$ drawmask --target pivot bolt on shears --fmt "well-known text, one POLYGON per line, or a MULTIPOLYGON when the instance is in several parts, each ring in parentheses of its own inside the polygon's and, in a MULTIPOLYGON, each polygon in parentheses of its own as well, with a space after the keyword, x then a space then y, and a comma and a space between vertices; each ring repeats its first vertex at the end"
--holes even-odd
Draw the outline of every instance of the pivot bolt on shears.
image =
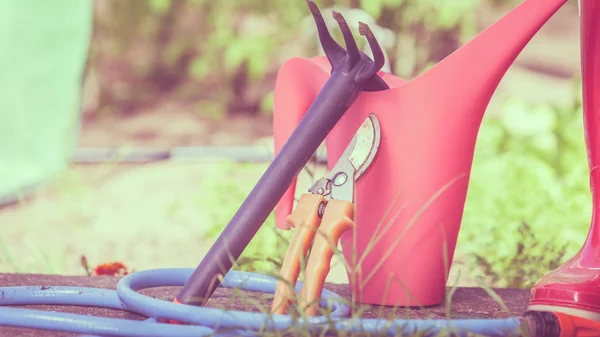
POLYGON ((308 193, 303 194, 294 210, 287 219, 295 230, 283 262, 272 305, 272 314, 286 314, 289 305, 295 298, 295 287, 300 271, 302 262, 311 248, 305 270, 305 280, 301 289, 298 303, 307 316, 314 316, 317 312, 319 299, 329 272, 332 257, 342 234, 349 230, 353 230, 355 225, 354 218, 355 209, 354 202, 356 181, 364 174, 375 158, 380 142, 381 133, 378 119, 374 114, 370 114, 357 131, 346 149, 331 171, 313 184, 308 193))

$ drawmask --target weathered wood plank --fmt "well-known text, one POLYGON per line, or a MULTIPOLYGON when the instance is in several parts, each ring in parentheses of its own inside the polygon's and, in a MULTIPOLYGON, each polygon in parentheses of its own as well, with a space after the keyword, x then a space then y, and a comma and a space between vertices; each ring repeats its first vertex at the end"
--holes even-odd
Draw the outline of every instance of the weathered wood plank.
MULTIPOLYGON (((119 279, 115 277, 99 276, 69 276, 22 274, 0 274, 0 286, 71 286, 115 289, 119 279)), ((509 316, 496 301, 491 298, 482 288, 458 288, 453 296, 451 310, 451 318, 497 318, 509 316)), ((246 293, 244 297, 237 296, 235 300, 231 301, 232 295, 231 290, 225 289, 218 289, 206 306, 259 312, 269 310, 272 296, 267 294, 246 293), (253 300, 249 301, 250 296, 253 300)), ((447 308, 443 305, 420 309, 414 309, 368 306, 361 308, 362 316, 370 318, 378 317, 389 318, 445 318, 447 308)), ((32 308, 44 310, 137 320, 142 320, 145 318, 136 314, 109 309, 69 306, 26 306, 32 308)), ((529 296, 529 291, 521 289, 494 289, 510 311, 512 315, 520 315, 525 311, 529 296)), ((73 334, 14 328, 0 327, 0 336, 19 336, 28 337, 38 336, 59 337, 74 336, 73 334)), ((163 287, 141 291, 143 293, 158 298, 170 301, 177 292, 178 287, 163 287)), ((347 285, 339 284, 327 284, 326 288, 348 299, 350 295, 347 285)))

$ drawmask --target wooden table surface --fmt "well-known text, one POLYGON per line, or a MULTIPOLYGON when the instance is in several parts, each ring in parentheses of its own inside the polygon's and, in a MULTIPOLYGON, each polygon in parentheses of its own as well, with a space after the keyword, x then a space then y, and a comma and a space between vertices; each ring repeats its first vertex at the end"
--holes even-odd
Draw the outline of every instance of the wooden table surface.
MULTIPOLYGON (((521 289, 493 289, 509 310, 510 314, 503 310, 500 304, 481 288, 457 288, 452 298, 451 313, 452 318, 501 318, 520 315, 525 311, 529 298, 529 291, 521 289)), ((15 286, 71 286, 115 289, 119 278, 104 276, 68 276, 24 274, 0 274, 0 287, 15 286)), ((240 297, 232 302, 230 289, 218 289, 208 302, 206 306, 238 310, 255 311, 266 310, 270 307, 272 296, 263 294, 247 293, 248 297, 240 297), (250 304, 243 299, 251 297, 255 300, 250 304)), ((370 306, 363 306, 362 311, 362 316, 367 318, 380 317, 388 318, 392 317, 405 318, 446 318, 446 305, 440 305, 422 309, 414 308, 413 309, 370 306)), ((116 310, 90 307, 64 306, 25 306, 29 308, 99 316, 141 320, 146 318, 136 314, 116 310)), ((0 327, 0 336, 21 336, 25 337, 36 336, 61 337, 78 335, 60 332, 35 330, 10 327, 0 327)), ((179 287, 163 287, 140 291, 143 293, 158 298, 171 301, 177 292, 179 287)), ((349 298, 350 294, 347 285, 339 284, 327 284, 326 288, 342 296, 349 298)))

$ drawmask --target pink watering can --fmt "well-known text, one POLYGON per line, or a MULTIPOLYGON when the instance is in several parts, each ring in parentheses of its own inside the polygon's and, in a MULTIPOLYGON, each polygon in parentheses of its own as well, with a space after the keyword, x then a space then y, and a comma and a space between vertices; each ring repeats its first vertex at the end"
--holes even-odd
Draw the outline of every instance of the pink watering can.
MULTIPOLYGON (((361 123, 372 113, 380 120, 381 136, 378 157, 356 186, 355 230, 342 235, 341 244, 344 257, 349 267, 348 275, 354 299, 361 303, 406 306, 427 306, 441 303, 460 227, 478 131, 487 106, 500 80, 519 53, 547 20, 564 4, 567 0, 526 0, 489 28, 422 75, 409 82, 386 72, 377 73, 390 88, 362 92, 326 138, 326 144, 329 170, 336 163, 361 123)), ((289 59, 281 68, 275 84, 274 119, 275 152, 280 151, 331 74, 331 66, 326 57, 289 59)), ((296 185, 295 181, 276 207, 277 228, 290 229, 287 219, 292 210, 296 185)))

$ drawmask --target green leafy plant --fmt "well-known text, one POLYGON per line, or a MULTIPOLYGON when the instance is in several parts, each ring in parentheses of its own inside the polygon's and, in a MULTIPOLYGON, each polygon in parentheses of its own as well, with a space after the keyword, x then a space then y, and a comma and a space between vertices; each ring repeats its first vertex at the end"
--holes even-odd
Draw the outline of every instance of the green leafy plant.
POLYGON ((530 288, 544 275, 560 266, 566 254, 567 244, 558 242, 558 240, 544 241, 540 240, 533 231, 531 227, 524 223, 518 230, 518 235, 512 238, 516 243, 514 248, 511 252, 491 259, 494 263, 490 263, 489 256, 478 254, 474 254, 473 259, 485 277, 487 277, 487 281, 497 287, 510 288, 530 288))
MULTIPOLYGON (((528 287, 543 274, 550 271, 580 248, 588 229, 591 216, 591 199, 583 127, 580 95, 575 94, 571 105, 560 107, 527 104, 514 100, 508 100, 499 116, 485 120, 481 130, 473 165, 471 179, 457 251, 460 256, 476 256, 475 263, 486 271, 495 283, 519 287, 528 287)), ((574 86, 574 92, 580 92, 578 80, 574 86)))
MULTIPOLYGON (((158 98, 174 99, 183 104, 202 104, 192 110, 204 117, 225 116, 240 112, 269 114, 272 108, 271 97, 275 76, 282 63, 291 57, 298 56, 312 57, 318 52, 316 31, 304 1, 284 2, 273 0, 257 1, 155 0, 132 2, 110 0, 96 3, 95 19, 96 27, 92 47, 91 74, 98 78, 99 94, 97 106, 89 113, 117 112, 123 114, 135 112, 154 106, 158 98)), ((408 78, 415 76, 452 52, 477 33, 476 10, 481 4, 481 0, 426 1, 416 0, 325 0, 317 2, 334 32, 338 26, 327 13, 333 8, 344 13, 349 22, 364 21, 373 27, 388 56, 389 71, 408 78)), ((357 28, 357 24, 350 24, 353 30, 357 28)), ((358 43, 364 45, 365 41, 357 39, 358 43)), ((503 4, 513 0, 501 0, 503 4)))

